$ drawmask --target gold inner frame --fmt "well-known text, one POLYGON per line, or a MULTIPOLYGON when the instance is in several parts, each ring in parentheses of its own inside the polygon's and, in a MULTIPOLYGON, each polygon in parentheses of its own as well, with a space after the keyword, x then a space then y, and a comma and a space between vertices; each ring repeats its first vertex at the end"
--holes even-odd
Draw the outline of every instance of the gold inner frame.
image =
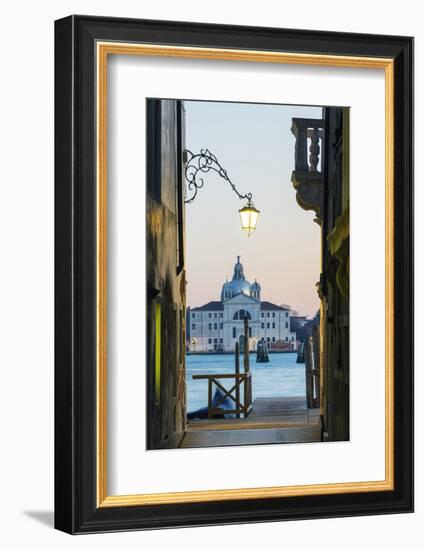
POLYGON ((394 160, 393 156, 394 132, 394 59, 380 58, 273 52, 246 50, 169 46, 145 44, 98 41, 96 46, 97 66, 97 236, 97 411, 97 507, 112 507, 230 500, 383 491, 394 490, 394 263, 394 160), (386 331, 385 354, 385 480, 373 481, 216 490, 108 496, 107 491, 107 63, 109 55, 129 55, 223 60, 359 68, 384 69, 385 73, 385 212, 386 216, 385 237, 385 313, 386 331))

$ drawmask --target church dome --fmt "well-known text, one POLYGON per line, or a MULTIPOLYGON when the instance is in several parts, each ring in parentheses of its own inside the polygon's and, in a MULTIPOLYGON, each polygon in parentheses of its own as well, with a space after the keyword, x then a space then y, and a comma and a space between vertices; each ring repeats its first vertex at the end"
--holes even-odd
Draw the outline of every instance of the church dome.
POLYGON ((250 288, 251 286, 249 282, 244 279, 238 279, 234 280, 234 278, 229 284, 230 287, 232 292, 232 295, 235 296, 242 293, 248 295, 250 295, 250 288))
POLYGON ((244 273, 243 266, 240 261, 240 256, 238 256, 237 261, 234 267, 234 273, 231 281, 229 283, 228 281, 223 285, 221 295, 221 300, 224 301, 240 294, 244 294, 250 296, 252 295, 251 289, 251 285, 245 278, 244 273))
POLYGON ((229 284, 228 279, 224 284, 222 288, 221 295, 221 301, 224 301, 232 297, 232 292, 230 282, 229 284))
POLYGON ((260 285, 255 278, 255 282, 251 285, 251 296, 257 299, 260 299, 261 286, 260 285))
POLYGON ((236 280, 245 279, 244 274, 243 266, 240 261, 240 256, 238 256, 237 259, 237 261, 234 267, 233 281, 236 280))
POLYGON ((255 281, 251 286, 251 290, 254 291, 260 291, 261 289, 261 287, 259 283, 255 280, 255 281))

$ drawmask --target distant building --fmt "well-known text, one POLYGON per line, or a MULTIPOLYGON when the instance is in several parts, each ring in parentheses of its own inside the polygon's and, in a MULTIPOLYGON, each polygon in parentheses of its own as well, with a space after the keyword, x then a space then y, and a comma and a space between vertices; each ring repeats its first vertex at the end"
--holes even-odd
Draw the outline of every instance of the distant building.
POLYGON ((292 332, 296 332, 299 330, 304 327, 308 320, 306 316, 304 316, 292 315, 290 324, 292 332))
POLYGON ((239 342, 242 350, 244 343, 244 319, 246 315, 249 322, 249 347, 252 351, 256 350, 257 343, 263 338, 268 343, 268 349, 295 350, 297 346, 295 333, 290 329, 291 312, 288 307, 277 305, 267 301, 261 301, 261 285, 256 281, 252 284, 246 280, 243 267, 238 256, 234 269, 234 273, 231 281, 227 281, 223 284, 220 300, 209 302, 201 306, 193 308, 188 308, 187 331, 187 346, 190 351, 220 351, 229 352, 234 351, 235 343, 239 342))
POLYGON ((312 334, 314 325, 319 324, 319 311, 313 319, 309 319, 305 316, 292 315, 290 325, 291 331, 296 333, 296 339, 298 343, 305 342, 312 334))

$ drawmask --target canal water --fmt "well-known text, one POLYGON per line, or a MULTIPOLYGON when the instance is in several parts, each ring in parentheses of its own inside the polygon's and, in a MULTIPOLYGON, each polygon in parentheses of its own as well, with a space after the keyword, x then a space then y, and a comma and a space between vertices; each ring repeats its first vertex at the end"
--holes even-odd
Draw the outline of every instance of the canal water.
MULTIPOLYGON (((250 355, 250 370, 252 374, 252 394, 253 400, 258 397, 272 397, 305 396, 305 364, 296 364, 297 352, 292 353, 275 353, 269 355, 270 361, 266 363, 256 363, 256 355, 250 355)), ((234 356, 230 354, 210 354, 206 355, 186 355, 187 411, 191 412, 207 405, 207 380, 193 380, 192 375, 197 374, 215 374, 234 373, 234 356)), ((223 387, 230 388, 234 384, 233 380, 227 381, 221 380, 223 387)), ((243 365, 243 355, 240 355, 240 372, 244 372, 243 365)))

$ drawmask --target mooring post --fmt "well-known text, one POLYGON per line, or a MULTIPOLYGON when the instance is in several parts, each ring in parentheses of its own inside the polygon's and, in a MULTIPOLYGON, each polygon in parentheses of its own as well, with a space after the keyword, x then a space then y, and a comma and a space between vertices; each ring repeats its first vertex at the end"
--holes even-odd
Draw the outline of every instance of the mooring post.
POLYGON ((244 367, 245 373, 248 373, 250 369, 249 358, 249 330, 247 314, 244 318, 244 367))
MULTIPOLYGON (((235 344, 235 374, 238 375, 240 374, 240 365, 239 348, 239 344, 237 341, 235 344)), ((240 387, 237 383, 236 390, 236 398, 237 404, 236 408, 239 409, 240 399, 240 387)), ((236 418, 240 418, 240 414, 238 411, 236 414, 236 418)), ((238 384, 239 380, 236 376, 236 384, 237 382, 238 384)))
POLYGON ((266 342, 265 341, 263 336, 259 342, 258 341, 257 348, 257 362, 269 362, 269 358, 268 355, 266 342))

